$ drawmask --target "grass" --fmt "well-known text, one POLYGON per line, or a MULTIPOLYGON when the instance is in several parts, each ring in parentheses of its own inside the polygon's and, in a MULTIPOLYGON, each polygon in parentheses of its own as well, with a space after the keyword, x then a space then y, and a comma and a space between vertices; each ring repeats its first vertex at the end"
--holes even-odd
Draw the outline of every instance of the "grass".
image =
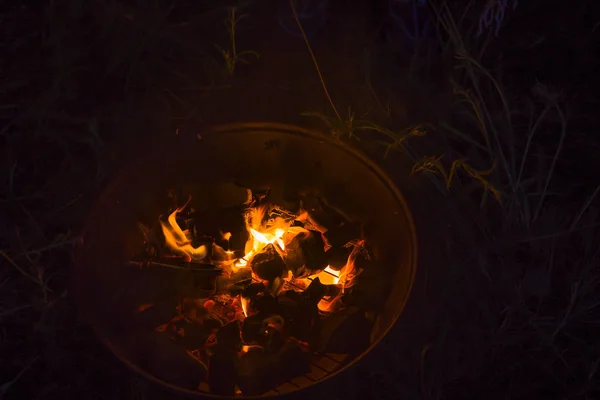
MULTIPOLYGON (((340 84, 330 72, 331 58, 306 39, 306 56, 316 68, 309 73, 324 91, 328 106, 304 114, 322 123, 327 131, 358 146, 376 145, 383 162, 403 161, 416 187, 405 188, 421 227, 424 261, 407 314, 355 373, 341 392, 320 394, 328 398, 372 395, 378 398, 596 398, 599 390, 597 333, 600 323, 600 276, 598 272, 598 181, 588 149, 597 139, 578 124, 583 112, 578 99, 593 99, 584 87, 575 97, 571 88, 529 79, 525 88, 507 66, 519 62, 501 43, 525 43, 528 30, 516 31, 510 20, 534 6, 521 4, 507 15, 497 38, 494 30, 475 35, 482 10, 478 1, 430 1, 439 51, 416 55, 405 72, 372 35, 369 52, 374 69, 364 93, 360 82, 342 82, 342 86, 371 96, 372 109, 363 109, 358 95, 341 105, 340 84), (435 117, 413 112, 402 119, 382 87, 422 108, 440 108, 435 117), (412 91, 428 93, 420 103, 405 93, 412 91), (569 194, 574 182, 585 182, 577 196, 569 194), (445 84, 428 89, 434 73, 445 84)), ((6 55, 0 62, 0 151, 1 179, 0 293, 0 398, 147 399, 162 396, 111 358, 79 316, 73 292, 72 267, 81 228, 91 204, 113 173, 155 137, 202 120, 200 99, 211 94, 225 79, 245 69, 269 68, 257 62, 242 65, 258 52, 237 50, 248 34, 236 24, 244 17, 238 5, 167 0, 137 6, 130 2, 111 0, 83 4, 59 0, 44 5, 2 4, 0 26, 6 55)), ((565 26, 578 27, 588 13, 584 5, 560 19, 565 26)), ((572 37, 573 48, 588 49, 572 37)))

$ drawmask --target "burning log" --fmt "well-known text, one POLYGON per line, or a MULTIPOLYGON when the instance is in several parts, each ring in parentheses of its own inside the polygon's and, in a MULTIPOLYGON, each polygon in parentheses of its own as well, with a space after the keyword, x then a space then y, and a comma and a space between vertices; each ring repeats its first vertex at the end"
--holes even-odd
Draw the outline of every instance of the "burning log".
POLYGON ((314 341, 316 351, 323 352, 358 354, 367 348, 370 343, 370 336, 372 325, 371 321, 366 318, 364 311, 357 307, 349 307, 345 309, 331 314, 322 320, 317 340, 314 341))
POLYGON ((152 331, 141 333, 138 339, 137 347, 138 361, 140 366, 154 376, 164 381, 185 389, 191 390, 195 390, 198 386, 200 382, 206 379, 208 369, 206 365, 200 361, 183 348, 170 339, 165 333, 161 332, 152 331))
POLYGON ((252 348, 240 357, 237 370, 238 380, 238 385, 245 396, 255 395, 260 395, 277 386, 277 385, 309 371, 309 365, 308 354, 303 351, 297 343, 293 342, 288 342, 275 353, 268 355, 265 350, 258 348, 252 348))
POLYGON ((268 244, 261 253, 256 254, 249 263, 252 270, 258 277, 266 281, 273 282, 278 278, 282 279, 286 274, 288 269, 282 258, 276 248, 274 244, 268 244))
POLYGON ((300 278, 309 276, 319 272, 326 268, 327 264, 327 259, 324 248, 325 245, 320 232, 314 231, 308 231, 297 234, 286 247, 285 257, 284 259, 287 266, 292 272, 295 278, 300 278))

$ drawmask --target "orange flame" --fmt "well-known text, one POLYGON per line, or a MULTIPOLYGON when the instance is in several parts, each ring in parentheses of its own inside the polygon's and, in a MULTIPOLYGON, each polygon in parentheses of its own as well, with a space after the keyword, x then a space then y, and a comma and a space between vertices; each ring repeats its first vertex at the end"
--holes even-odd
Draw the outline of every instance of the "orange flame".
POLYGON ((186 261, 199 261, 205 258, 207 254, 207 250, 205 244, 195 248, 192 246, 190 241, 185 235, 178 224, 177 225, 176 217, 179 212, 183 211, 189 202, 189 199, 185 205, 177 209, 169 215, 167 222, 160 221, 163 233, 165 237, 166 245, 173 251, 183 255, 186 257, 186 261))
MULTIPOLYGON (((354 246, 348 258, 347 262, 341 270, 337 271, 338 275, 338 282, 336 283, 340 288, 340 292, 335 297, 328 299, 324 299, 319 302, 318 305, 319 310, 326 312, 330 312, 336 310, 339 306, 339 302, 345 290, 353 285, 354 279, 360 272, 356 270, 355 265, 356 258, 363 250, 364 240, 359 240, 354 246)), ((320 275, 326 271, 323 271, 319 276, 321 280, 320 275)))
POLYGON ((281 218, 277 218, 263 223, 264 218, 267 212, 266 206, 259 206, 248 210, 245 216, 246 222, 246 227, 250 235, 245 247, 245 254, 243 258, 237 260, 233 265, 239 268, 247 267, 249 261, 254 255, 260 253, 268 244, 275 244, 280 251, 284 252, 287 244, 298 234, 307 231, 301 227, 292 227, 290 223, 281 218))

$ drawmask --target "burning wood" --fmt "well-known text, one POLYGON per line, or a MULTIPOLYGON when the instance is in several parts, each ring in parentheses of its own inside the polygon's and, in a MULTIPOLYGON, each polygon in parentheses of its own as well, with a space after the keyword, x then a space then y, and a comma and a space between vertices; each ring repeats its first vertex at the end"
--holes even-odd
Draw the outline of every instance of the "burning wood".
MULTIPOLYGON (((354 306, 352 288, 362 270, 370 268, 363 260, 368 258, 360 226, 347 220, 343 215, 316 198, 304 199, 296 213, 268 203, 267 191, 260 194, 249 193, 248 200, 244 205, 198 214, 188 208, 190 200, 170 213, 166 221, 159 221, 165 245, 160 245, 160 235, 147 228, 143 229, 147 252, 142 259, 129 264, 149 268, 165 268, 174 270, 174 281, 188 289, 177 292, 184 294, 177 312, 168 307, 148 307, 138 326, 146 330, 154 323, 160 338, 152 333, 146 347, 153 343, 164 353, 173 350, 173 360, 187 357, 181 365, 190 364, 189 357, 196 361, 194 377, 185 382, 186 387, 206 381, 212 393, 233 396, 238 386, 244 395, 262 394, 284 382, 308 371, 308 359, 312 351, 332 351, 342 349, 349 353, 361 351, 368 343, 371 326, 360 307, 354 306), (360 337, 353 341, 354 332, 360 337)), ((175 379, 148 361, 149 353, 144 358, 148 370, 168 380, 175 379)), ((364 285, 354 297, 360 303, 364 285)))

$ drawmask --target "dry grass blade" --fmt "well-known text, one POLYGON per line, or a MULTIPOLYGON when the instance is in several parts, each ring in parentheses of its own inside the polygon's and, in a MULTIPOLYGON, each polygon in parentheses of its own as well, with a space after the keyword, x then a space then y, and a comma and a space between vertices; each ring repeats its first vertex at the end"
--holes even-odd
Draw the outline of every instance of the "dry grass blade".
POLYGON ((297 25, 301 33, 313 62, 317 73, 323 88, 325 94, 336 116, 339 120, 343 120, 342 119, 330 95, 313 51, 303 27, 298 17, 295 6, 293 0, 288 0, 297 25))

